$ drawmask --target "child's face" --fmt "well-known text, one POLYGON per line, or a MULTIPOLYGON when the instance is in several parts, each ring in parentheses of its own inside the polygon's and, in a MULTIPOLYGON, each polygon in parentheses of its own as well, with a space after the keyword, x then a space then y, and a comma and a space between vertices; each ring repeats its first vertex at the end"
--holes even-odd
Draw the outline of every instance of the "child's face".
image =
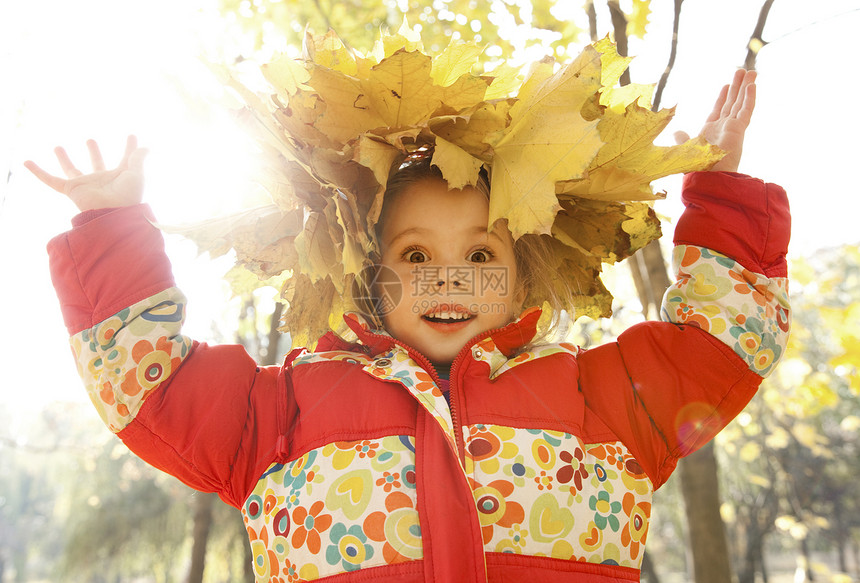
POLYGON ((386 205, 381 234, 382 265, 396 272, 402 286, 402 300, 381 317, 387 331, 394 337, 419 350, 436 365, 448 366, 468 340, 481 333, 508 324, 518 313, 519 303, 516 299, 516 268, 512 237, 502 224, 488 234, 488 201, 485 195, 471 187, 460 190, 449 190, 446 182, 436 178, 426 178, 410 185, 386 205))

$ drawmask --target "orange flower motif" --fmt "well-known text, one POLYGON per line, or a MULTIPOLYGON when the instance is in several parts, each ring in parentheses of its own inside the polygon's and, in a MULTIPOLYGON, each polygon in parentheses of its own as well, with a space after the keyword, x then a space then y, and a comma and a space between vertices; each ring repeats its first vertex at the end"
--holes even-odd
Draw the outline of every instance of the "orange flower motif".
POLYGON ((641 502, 637 505, 634 494, 628 492, 624 496, 622 502, 624 513, 628 516, 628 520, 623 527, 621 535, 621 541, 624 546, 629 546, 630 550, 631 558, 636 559, 640 553, 640 548, 644 546, 646 542, 651 508, 651 504, 647 502, 641 502))
POLYGON ((769 290, 767 286, 760 283, 757 274, 745 269, 739 274, 733 271, 729 271, 729 276, 739 283, 734 286, 734 290, 740 294, 750 294, 753 300, 760 306, 765 306, 772 302, 775 296, 773 292, 769 290))
POLYGON ((363 441, 356 443, 354 447, 360 458, 374 458, 378 452, 376 451, 379 447, 379 443, 375 443, 368 440, 363 440, 363 441))
POLYGON ((376 480, 376 486, 382 486, 385 492, 390 492, 394 488, 401 488, 400 475, 398 472, 390 473, 392 472, 384 471, 382 477, 376 480))
POLYGON ((121 386, 122 393, 135 397, 141 390, 149 391, 164 381, 181 362, 181 358, 171 358, 173 345, 167 337, 160 337, 154 347, 148 340, 142 340, 135 344, 132 350, 132 359, 138 365, 126 374, 121 386))
POLYGON ((324 501, 317 501, 308 509, 302 506, 296 507, 292 514, 293 524, 297 527, 293 534, 291 541, 293 548, 299 548, 306 545, 308 549, 314 554, 319 554, 321 547, 321 541, 320 534, 329 528, 332 523, 332 515, 322 514, 324 507, 324 501))
POLYGON ((476 500, 483 540, 486 545, 492 538, 494 526, 509 528, 516 524, 521 524, 525 519, 525 513, 521 504, 506 499, 514 492, 514 485, 506 480, 497 480, 484 487, 474 480, 469 479, 476 500))
POLYGON ((539 490, 545 490, 543 489, 551 490, 552 486, 553 476, 547 475, 546 471, 541 471, 539 476, 535 476, 534 480, 537 485, 539 490))
POLYGON ((403 492, 393 492, 386 497, 385 502, 386 512, 377 511, 370 514, 363 522, 362 529, 369 539, 378 542, 384 542, 383 549, 383 557, 386 564, 392 564, 420 559, 423 555, 423 549, 417 512, 413 500, 403 492))

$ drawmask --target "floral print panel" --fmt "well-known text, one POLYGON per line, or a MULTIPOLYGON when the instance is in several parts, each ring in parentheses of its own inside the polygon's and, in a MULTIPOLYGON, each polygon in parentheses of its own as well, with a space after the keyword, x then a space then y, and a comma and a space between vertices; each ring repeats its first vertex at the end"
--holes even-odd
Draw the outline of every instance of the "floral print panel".
POLYGON ((309 580, 365 568, 421 559, 423 554, 416 501, 414 437, 389 436, 379 439, 332 443, 307 453, 292 462, 270 466, 241 508, 251 543, 256 581, 291 581, 309 580))
POLYGON ((93 327, 71 337, 70 341, 80 375, 91 399, 104 423, 116 434, 127 426, 136 415, 147 395, 169 376, 189 354, 192 344, 190 339, 179 334, 184 315, 185 297, 177 288, 171 288, 123 310, 93 327))
POLYGON ((706 248, 680 245, 674 249, 673 262, 677 272, 677 282, 671 286, 664 297, 662 314, 665 321, 697 326, 724 342, 748 364, 751 370, 763 377, 769 375, 784 351, 790 326, 788 283, 787 278, 769 278, 746 269, 731 258, 706 248))
POLYGON ((466 464, 482 528, 486 552, 504 552, 639 568, 647 536, 651 507, 652 485, 639 464, 621 443, 586 444, 580 438, 565 432, 523 429, 492 425, 475 425, 464 428, 467 455, 466 464))

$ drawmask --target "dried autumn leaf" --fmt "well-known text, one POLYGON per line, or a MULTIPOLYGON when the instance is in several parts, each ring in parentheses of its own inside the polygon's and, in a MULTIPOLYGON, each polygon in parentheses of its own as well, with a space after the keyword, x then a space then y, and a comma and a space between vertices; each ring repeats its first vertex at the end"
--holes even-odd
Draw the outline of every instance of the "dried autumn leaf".
POLYGON ((644 38, 647 26, 649 22, 648 18, 650 14, 650 0, 632 0, 632 6, 630 11, 627 15, 627 34, 632 37, 644 38))
POLYGON ((372 56, 376 57, 376 61, 380 62, 384 59, 389 57, 401 50, 412 52, 417 52, 423 49, 420 33, 416 30, 410 27, 405 16, 396 34, 392 35, 383 35, 375 44, 372 56))
POLYGON ((582 253, 607 263, 613 263, 628 257, 645 244, 660 235, 659 221, 651 208, 643 204, 634 204, 609 203, 585 199, 576 199, 562 202, 562 211, 558 214, 554 223, 552 233, 555 238, 582 253), (632 237, 630 233, 635 233, 637 237, 632 237))
POLYGON ((494 150, 489 223, 494 224, 497 219, 507 218, 509 227, 515 239, 526 233, 549 233, 559 206, 554 185, 560 180, 581 176, 603 144, 597 129, 597 121, 586 121, 579 112, 582 107, 600 88, 600 53, 588 47, 576 60, 548 77, 546 67, 539 67, 525 83, 511 112, 511 126, 493 146, 494 150))
POLYGON ((485 95, 485 100, 490 101, 497 99, 503 99, 511 97, 520 88, 522 81, 519 69, 516 68, 506 63, 502 63, 496 67, 487 75, 493 78, 485 95))
POLYGON ((279 93, 285 100, 296 94, 298 90, 304 86, 311 77, 304 65, 292 58, 286 55, 281 55, 279 58, 261 67, 262 73, 269 83, 278 90, 279 93))
POLYGON ((392 145, 370 137, 366 135, 362 135, 359 140, 358 144, 354 150, 354 160, 360 164, 372 170, 376 179, 380 185, 385 185, 389 174, 389 170, 396 159, 401 156, 401 151, 392 145))
POLYGON ((652 142, 666 127, 674 114, 674 109, 666 109, 655 113, 634 103, 628 106, 623 115, 608 109, 599 126, 601 136, 606 143, 599 151, 582 179, 562 181, 558 185, 559 194, 578 196, 602 200, 651 200, 662 197, 651 190, 650 181, 675 173, 707 169, 722 157, 722 152, 699 137, 679 146, 657 147, 652 142))
POLYGON ((244 211, 224 217, 202 221, 188 225, 176 226, 159 225, 161 229, 168 233, 181 235, 195 242, 200 252, 208 252, 211 257, 218 257, 232 250, 236 252, 237 262, 261 279, 266 279, 294 266, 298 260, 295 250, 294 240, 302 229, 302 211, 284 213, 274 205, 263 207, 244 211))
POLYGON ((299 267, 302 273, 308 275, 314 281, 318 281, 328 278, 331 273, 333 281, 340 282, 343 277, 343 267, 334 237, 329 226, 337 223, 334 205, 329 205, 323 213, 317 212, 310 212, 305 222, 304 230, 295 238, 295 245, 299 258, 299 267), (329 221, 332 214, 334 219, 330 224, 329 221))
POLYGON ((430 130, 437 136, 455 144, 473 156, 487 162, 491 162, 493 150, 489 142, 494 141, 495 137, 502 134, 511 121, 509 113, 515 101, 510 99, 490 102, 483 102, 471 109, 465 111, 458 115, 433 117, 428 124, 430 130))
POLYGON ((465 43, 452 40, 448 45, 433 61, 431 69, 431 77, 436 85, 442 87, 450 86, 462 76, 470 72, 480 56, 482 49, 475 43, 465 43))
POLYGON ((455 189, 461 189, 468 185, 474 186, 478 183, 479 172, 483 164, 482 162, 458 146, 442 138, 437 137, 432 160, 432 164, 436 165, 441 171, 450 188, 455 189))
POLYGON ((283 325, 278 330, 290 333, 293 346, 306 346, 312 349, 319 338, 331 329, 336 329, 342 326, 342 322, 334 320, 344 314, 344 304, 330 277, 313 282, 306 274, 298 273, 289 278, 282 287, 281 296, 289 305, 283 317, 283 325))
POLYGON ((314 121, 314 127, 321 132, 334 143, 342 144, 371 129, 385 126, 386 122, 368 101, 367 97, 360 81, 337 71, 317 66, 313 66, 309 83, 322 99, 325 106, 324 112, 314 121))
MULTIPOLYGON (((348 49, 334 31, 329 30, 325 35, 316 37, 308 31, 305 36, 303 47, 306 61, 312 61, 321 66, 338 71, 347 75, 356 75, 357 71, 356 59, 354 53, 348 49)), ((301 62, 295 61, 303 66, 301 62)))
MULTIPOLYGON (((551 237, 549 243, 553 251, 551 268, 556 276, 557 288, 556 292, 563 298, 568 290, 573 294, 571 312, 576 317, 586 316, 595 319, 611 316, 612 297, 600 279, 601 267, 600 259, 585 254, 551 237)), ((538 305, 543 299, 536 297, 526 297, 527 305, 538 305)), ((524 235, 528 237, 537 235, 524 235)))

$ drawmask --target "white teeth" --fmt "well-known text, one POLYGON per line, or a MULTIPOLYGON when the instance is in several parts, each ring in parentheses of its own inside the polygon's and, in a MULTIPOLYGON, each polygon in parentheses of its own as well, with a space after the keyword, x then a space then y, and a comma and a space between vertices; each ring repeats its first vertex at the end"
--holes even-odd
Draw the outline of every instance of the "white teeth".
POLYGON ((470 318, 470 316, 468 313, 460 312, 445 311, 426 315, 429 317, 442 320, 464 320, 470 318))

